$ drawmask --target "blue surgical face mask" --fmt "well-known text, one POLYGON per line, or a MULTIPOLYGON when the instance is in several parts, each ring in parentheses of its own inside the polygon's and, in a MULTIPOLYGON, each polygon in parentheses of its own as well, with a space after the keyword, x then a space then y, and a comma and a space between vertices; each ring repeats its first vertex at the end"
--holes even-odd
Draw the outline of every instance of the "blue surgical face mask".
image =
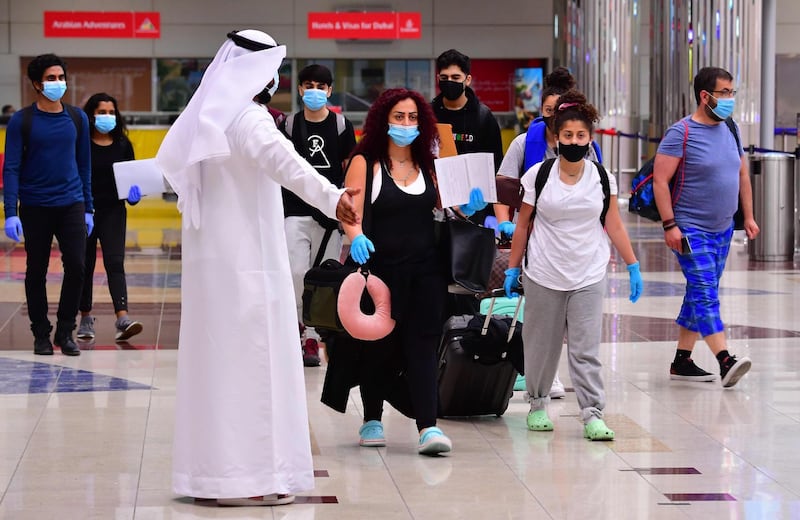
POLYGON ((715 108, 709 108, 713 115, 721 121, 725 120, 733 114, 735 107, 735 98, 713 98, 716 100, 717 104, 715 108))
POLYGON ((322 109, 327 104, 327 94, 325 91, 317 89, 306 89, 302 97, 303 103, 309 110, 314 111, 322 109))
POLYGON ((60 100, 63 96, 67 88, 66 81, 44 81, 43 84, 42 92, 45 97, 54 102, 60 100))
POLYGON ((388 135, 396 145, 402 147, 409 146, 416 138, 420 133, 417 125, 410 126, 391 124, 389 124, 388 135))
POLYGON ((116 116, 111 114, 97 114, 94 116, 95 120, 95 128, 101 133, 106 134, 113 130, 116 126, 116 116))

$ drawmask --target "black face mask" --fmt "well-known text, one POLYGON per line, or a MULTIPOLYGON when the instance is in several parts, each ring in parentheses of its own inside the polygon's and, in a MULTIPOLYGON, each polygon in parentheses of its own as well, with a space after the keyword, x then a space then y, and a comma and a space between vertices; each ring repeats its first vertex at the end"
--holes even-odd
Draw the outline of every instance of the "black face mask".
POLYGON ((545 124, 547 128, 553 131, 553 127, 555 115, 550 115, 552 116, 543 116, 542 119, 545 124))
POLYGON ((559 155, 569 162, 578 162, 584 159, 589 150, 590 142, 585 145, 571 144, 567 145, 560 143, 558 145, 558 151, 559 155))
POLYGON ((271 100, 271 95, 269 87, 265 87, 262 91, 258 93, 255 98, 259 104, 267 105, 271 100))
POLYGON ((461 82, 457 82, 448 80, 439 80, 439 88, 445 98, 451 101, 455 101, 462 95, 465 90, 465 84, 461 82))

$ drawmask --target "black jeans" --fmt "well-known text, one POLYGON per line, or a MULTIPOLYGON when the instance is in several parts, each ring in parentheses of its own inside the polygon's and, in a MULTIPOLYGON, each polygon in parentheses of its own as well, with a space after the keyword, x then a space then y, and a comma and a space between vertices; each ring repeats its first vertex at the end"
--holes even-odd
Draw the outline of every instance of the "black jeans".
POLYGON ((87 230, 85 222, 85 205, 81 202, 69 206, 53 207, 32 207, 19 206, 19 216, 22 223, 27 258, 26 265, 25 289, 29 316, 33 327, 37 328, 49 326, 46 282, 53 237, 58 240, 63 270, 63 278, 57 314, 58 321, 74 323, 78 310, 84 276, 84 266, 87 230))
POLYGON ((86 239, 86 251, 85 274, 80 302, 80 312, 91 312, 93 301, 93 275, 95 270, 97 255, 97 244, 99 239, 102 250, 103 262, 108 280, 109 288, 115 312, 127 311, 127 288, 124 267, 127 211, 124 202, 110 207, 100 207, 96 208, 93 233, 86 239))

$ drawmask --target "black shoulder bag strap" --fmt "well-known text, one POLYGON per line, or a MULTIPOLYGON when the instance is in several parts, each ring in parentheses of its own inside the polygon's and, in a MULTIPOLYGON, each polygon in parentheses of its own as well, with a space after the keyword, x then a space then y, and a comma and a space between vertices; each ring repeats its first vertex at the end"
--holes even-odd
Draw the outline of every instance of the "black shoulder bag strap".
MULTIPOLYGON (((308 148, 308 131, 305 118, 303 112, 299 112, 294 115, 294 127, 292 130, 292 135, 295 129, 299 132, 298 136, 300 141, 294 141, 300 144, 300 153, 304 159, 309 160, 310 158, 308 148)), ((294 138, 293 134, 292 138, 294 138)))
MULTIPOLYGON (((556 159, 552 158, 544 161, 540 167, 535 180, 535 200, 533 209, 528 226, 527 235, 529 241, 533 229, 533 225, 538 206, 538 200, 548 179, 554 163, 556 159)), ((527 268, 528 263, 527 246, 525 249, 524 263, 527 268)))
MULTIPOLYGON (((744 215, 741 203, 741 199, 737 197, 739 200, 737 210, 733 217, 734 225, 734 229, 739 230, 744 230, 744 215)), ((725 119, 725 123, 733 135, 737 145, 737 155, 742 151, 742 147, 739 135, 735 124, 732 118, 730 117, 725 119)))
POLYGON ((319 247, 313 263, 312 267, 316 267, 319 266, 322 260, 328 244, 334 230, 333 228, 326 229, 319 247))
POLYGON ((603 203, 603 208, 601 212, 600 219, 601 225, 605 228, 605 222, 610 203, 610 184, 608 174, 603 165, 596 161, 593 161, 598 170, 599 174, 604 198, 603 203))

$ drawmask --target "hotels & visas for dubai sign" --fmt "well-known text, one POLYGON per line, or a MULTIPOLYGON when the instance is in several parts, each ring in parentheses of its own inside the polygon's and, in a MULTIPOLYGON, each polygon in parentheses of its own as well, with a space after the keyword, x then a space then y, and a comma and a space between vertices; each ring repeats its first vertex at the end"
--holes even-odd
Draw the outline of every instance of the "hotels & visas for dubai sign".
POLYGON ((308 39, 366 40, 382 40, 415 39, 421 38, 421 13, 417 12, 309 12, 307 21, 308 39))

